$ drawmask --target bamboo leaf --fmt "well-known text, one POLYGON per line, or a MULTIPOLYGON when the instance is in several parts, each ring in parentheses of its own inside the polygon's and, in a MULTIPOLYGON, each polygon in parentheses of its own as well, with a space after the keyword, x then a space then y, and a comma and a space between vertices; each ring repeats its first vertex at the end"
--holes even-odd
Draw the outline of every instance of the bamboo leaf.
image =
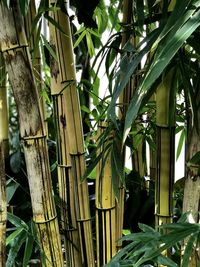
POLYGON ((16 257, 18 253, 18 252, 20 249, 26 238, 26 234, 27 235, 25 231, 22 231, 13 241, 12 245, 9 251, 6 263, 6 267, 13 267, 13 266, 15 262, 16 257))
POLYGON ((18 217, 13 214, 9 213, 7 213, 7 217, 8 221, 10 221, 14 226, 22 228, 25 230, 28 230, 28 225, 22 220, 18 217))
POLYGON ((17 229, 6 238, 6 247, 8 245, 19 236, 22 231, 24 231, 24 229, 25 228, 21 227, 17 229))
POLYGON ((196 235, 193 234, 189 239, 190 240, 186 241, 187 243, 186 247, 184 251, 184 255, 182 261, 182 265, 180 266, 184 267, 188 267, 189 265, 188 266, 190 259, 190 258, 192 254, 194 244, 196 239, 196 235))
POLYGON ((185 138, 185 130, 183 129, 180 136, 177 149, 176 155, 176 159, 177 161, 179 157, 182 150, 183 145, 185 138))
POLYGON ((28 236, 26 239, 26 243, 25 248, 23 260, 23 267, 27 267, 32 253, 34 240, 32 236, 28 236))
POLYGON ((200 10, 198 10, 174 35, 173 37, 167 38, 161 42, 160 46, 160 50, 155 56, 155 58, 150 67, 141 84, 132 99, 128 109, 125 121, 124 134, 123 142, 124 142, 130 130, 133 121, 135 120, 145 94, 147 92, 154 82, 161 74, 179 49, 187 39, 197 28, 200 24, 199 18, 200 14, 200 10))
POLYGON ((24 16, 25 16, 28 10, 29 4, 29 0, 20 0, 19 2, 21 11, 23 15, 24 16))
POLYGON ((57 61, 58 61, 57 55, 56 54, 49 44, 47 40, 44 35, 41 34, 42 40, 44 44, 53 58, 57 61))
POLYGON ((79 36, 74 45, 74 48, 76 48, 83 39, 86 34, 86 30, 83 30, 81 34, 79 36))
POLYGON ((178 267, 178 265, 173 261, 169 258, 165 257, 162 255, 160 255, 157 260, 158 263, 165 266, 172 267, 178 267))

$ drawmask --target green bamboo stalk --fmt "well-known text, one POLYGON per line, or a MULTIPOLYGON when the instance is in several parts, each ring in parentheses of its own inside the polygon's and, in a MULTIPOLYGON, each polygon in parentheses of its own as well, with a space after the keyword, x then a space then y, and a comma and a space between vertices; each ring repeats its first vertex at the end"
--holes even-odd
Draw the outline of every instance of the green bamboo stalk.
MULTIPOLYGON (((80 246, 80 239, 79 237, 77 219, 75 209, 75 200, 72 192, 74 192, 74 184, 72 172, 72 166, 71 157, 69 151, 69 143, 70 141, 67 129, 66 120, 66 107, 67 100, 63 91, 63 86, 59 72, 59 68, 58 63, 55 59, 51 58, 51 93, 53 101, 54 110, 54 114, 57 136, 57 159, 58 167, 57 165, 58 176, 59 194, 61 203, 60 206, 62 235, 65 251, 65 260, 68 267, 78 266, 82 266, 82 258, 80 246)), ((56 45, 55 42, 56 38, 55 33, 55 28, 50 25, 50 44, 52 49, 55 50, 56 45)))
MULTIPOLYGON (((73 47, 69 19, 68 15, 59 10, 53 13, 53 18, 62 28, 66 34, 65 36, 59 29, 55 29, 55 40, 58 59, 60 80, 63 86, 62 88, 65 101, 66 113, 66 128, 70 139, 69 144, 69 151, 72 167, 73 187, 69 197, 71 199, 71 203, 74 203, 75 207, 77 224, 78 224, 79 236, 81 240, 81 247, 82 261, 84 266, 95 266, 94 259, 93 242, 90 213, 87 181, 81 182, 81 178, 83 177, 86 168, 85 161, 85 152, 83 138, 83 133, 81 116, 79 98, 76 86, 76 82, 75 65, 73 51, 73 47)), ((53 6, 56 1, 50 1, 53 6)))
POLYGON ((0 141, 0 266, 6 266, 6 229, 7 211, 6 192, 6 183, 5 172, 4 153, 3 142, 1 138, 0 141))
POLYGON ((38 237, 42 249, 45 254, 43 265, 48 266, 60 267, 63 266, 62 252, 56 211, 53 197, 47 148, 46 139, 42 115, 39 105, 39 99, 34 79, 30 57, 29 49, 23 27, 23 23, 19 7, 19 1, 13 1, 9 9, 4 3, 0 2, 0 40, 2 52, 5 60, 5 63, 13 91, 19 115, 20 130, 24 151, 27 169, 33 212, 33 219, 36 225, 38 237))
POLYGON ((173 208, 173 197, 174 171, 174 159, 175 151, 174 153, 175 141, 175 127, 169 125, 169 118, 170 106, 173 103, 169 103, 170 89, 172 85, 173 74, 173 70, 170 70, 163 79, 161 83, 158 87, 156 93, 156 114, 157 136, 157 166, 156 189, 155 206, 156 224, 157 226, 166 223, 172 222, 173 208))
POLYGON ((1 52, 0 55, 0 266, 5 266, 6 260, 6 228, 7 212, 6 191, 5 165, 4 161, 4 157, 7 157, 9 153, 8 144, 8 123, 7 102, 7 97, 5 69, 4 61, 1 52))
MULTIPOLYGON (((115 234, 116 228, 116 208, 115 197, 113 189, 112 180, 111 155, 111 151, 105 150, 105 148, 110 143, 109 138, 113 138, 110 136, 100 148, 98 153, 102 154, 101 159, 97 165, 96 172, 96 201, 95 199, 96 207, 96 240, 97 262, 97 267, 103 266, 110 261, 116 252, 116 232, 115 234)), ((98 134, 100 137, 107 126, 107 122, 100 122, 99 125, 98 134)))

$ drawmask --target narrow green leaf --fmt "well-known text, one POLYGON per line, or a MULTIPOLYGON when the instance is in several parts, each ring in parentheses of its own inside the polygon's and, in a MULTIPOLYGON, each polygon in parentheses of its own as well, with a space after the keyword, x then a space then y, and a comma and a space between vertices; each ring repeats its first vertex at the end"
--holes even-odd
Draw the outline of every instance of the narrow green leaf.
POLYGON ((177 161, 181 153, 183 146, 183 145, 185 138, 185 134, 186 134, 184 129, 183 129, 180 136, 177 149, 176 155, 176 159, 177 161))
POLYGON ((83 39, 86 34, 86 30, 82 31, 82 32, 79 36, 74 45, 74 48, 76 48, 83 39))
POLYGON ((24 229, 25 228, 21 227, 19 228, 9 235, 6 239, 6 246, 13 242, 13 240, 14 240, 19 236, 22 231, 24 231, 24 229))
POLYGON ((186 247, 184 251, 183 259, 182 260, 182 265, 180 266, 184 267, 188 267, 189 266, 190 258, 192 254, 194 244, 196 239, 196 235, 193 234, 189 239, 188 241, 184 241, 187 243, 186 247))
POLYGON ((41 34, 42 40, 44 45, 45 45, 49 52, 52 57, 57 61, 58 61, 57 55, 56 54, 49 44, 49 43, 44 35, 41 34))
POLYGON ((28 265, 28 263, 32 254, 33 248, 33 246, 34 240, 32 236, 28 236, 26 239, 26 243, 25 248, 23 260, 23 267, 27 267, 28 265))
POLYGON ((144 97, 146 93, 154 82, 161 74, 179 49, 187 39, 197 28, 200 24, 199 18, 200 14, 200 10, 198 10, 174 35, 172 38, 170 35, 170 39, 166 38, 160 45, 159 53, 156 54, 153 62, 143 80, 139 88, 136 92, 132 99, 128 109, 125 121, 124 134, 123 142, 124 142, 131 128, 132 123, 135 119, 144 97))

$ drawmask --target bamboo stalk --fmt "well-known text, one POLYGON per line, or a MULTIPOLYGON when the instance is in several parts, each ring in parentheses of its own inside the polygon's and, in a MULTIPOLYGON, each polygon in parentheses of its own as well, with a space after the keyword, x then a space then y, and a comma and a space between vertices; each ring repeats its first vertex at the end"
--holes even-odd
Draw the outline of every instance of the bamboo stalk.
POLYGON ((5 158, 7 158, 9 154, 9 139, 8 134, 9 136, 8 127, 8 116, 7 97, 7 93, 6 80, 7 80, 4 61, 2 54, 1 52, 0 54, 0 139, 1 141, 2 139, 5 158))
MULTIPOLYGON (((111 151, 105 151, 105 147, 109 144, 109 138, 113 137, 108 137, 104 144, 99 148, 99 154, 103 154, 102 155, 101 159, 97 165, 96 178, 96 201, 95 199, 96 207, 96 237, 97 263, 97 267, 103 266, 110 261, 116 252, 116 232, 115 234, 116 228, 116 213, 115 215, 116 209, 115 196, 113 190, 112 180, 111 161, 111 151)), ((103 132, 107 126, 107 122, 100 122, 98 132, 99 137, 103 132)))
POLYGON ((6 228, 7 212, 6 191, 6 185, 5 168, 4 157, 7 157, 9 153, 8 136, 8 123, 7 102, 7 95, 6 84, 5 67, 4 62, 1 52, 0 55, 0 266, 3 266, 2 267, 6 265, 6 228))
POLYGON ((155 199, 156 203, 155 211, 156 219, 156 226, 166 223, 172 222, 173 208, 172 204, 173 198, 174 169, 174 159, 175 151, 174 153, 175 145, 175 127, 170 127, 169 122, 169 112, 171 103, 169 103, 170 89, 172 83, 173 73, 172 69, 163 79, 163 80, 157 89, 156 96, 156 114, 157 136, 157 166, 156 189, 156 195, 155 199))
POLYGON ((6 183, 5 172, 4 153, 3 142, 4 141, 0 140, 0 266, 6 266, 6 229, 7 211, 6 192, 6 183))
MULTIPOLYGON (((60 210, 61 216, 61 226, 63 235, 62 236, 63 241, 65 250, 65 260, 68 267, 78 266, 82 266, 82 257, 80 247, 80 239, 79 237, 77 221, 75 209, 75 200, 73 195, 74 189, 74 184, 72 172, 72 166, 71 157, 69 151, 69 141, 70 143, 66 122, 66 109, 65 104, 68 102, 63 91, 63 86, 59 72, 59 68, 58 63, 52 58, 50 63, 51 65, 51 93, 53 101, 54 110, 54 114, 57 136, 57 160, 58 164, 57 168, 58 172, 58 176, 59 194, 61 202, 61 206, 60 210)), ((50 26, 50 44, 53 50, 56 46, 55 41, 55 31, 54 27, 50 26)))
POLYGON ((53 197, 47 148, 46 138, 41 111, 39 105, 39 101, 30 60, 30 55, 23 27, 23 23, 20 12, 18 0, 11 3, 9 10, 1 1, 0 6, 0 43, 9 77, 13 90, 19 116, 20 130, 24 151, 27 169, 33 212, 33 219, 36 225, 38 237, 43 251, 45 253, 44 266, 54 266, 59 267, 63 266, 62 252, 56 211, 53 197))
MULTIPOLYGON (((79 236, 81 240, 81 247, 82 261, 84 266, 95 266, 94 260, 93 241, 91 223, 89 204, 87 181, 81 182, 81 178, 83 177, 86 168, 85 161, 85 152, 83 138, 83 133, 81 116, 79 98, 76 86, 76 82, 75 65, 73 51, 73 47, 69 19, 68 15, 59 10, 53 13, 54 19, 62 28, 66 32, 66 37, 62 32, 55 28, 55 39, 57 55, 58 57, 59 73, 62 85, 63 94, 66 105, 66 128, 70 139, 69 144, 69 151, 72 167, 73 187, 73 191, 70 192, 70 199, 75 206, 77 225, 78 223, 79 236)), ((51 5, 55 4, 55 1, 50 1, 51 5)))
POLYGON ((36 9, 35 0, 31 0, 29 4, 29 8, 24 21, 25 31, 27 38, 30 50, 32 65, 33 63, 33 71, 38 91, 39 94, 40 104, 44 120, 45 130, 48 135, 48 124, 46 118, 47 115, 45 109, 45 100, 43 96, 42 95, 42 83, 43 83, 42 79, 41 58, 40 48, 38 44, 35 44, 37 36, 37 31, 38 31, 37 27, 33 30, 32 28, 33 22, 36 16, 36 9))

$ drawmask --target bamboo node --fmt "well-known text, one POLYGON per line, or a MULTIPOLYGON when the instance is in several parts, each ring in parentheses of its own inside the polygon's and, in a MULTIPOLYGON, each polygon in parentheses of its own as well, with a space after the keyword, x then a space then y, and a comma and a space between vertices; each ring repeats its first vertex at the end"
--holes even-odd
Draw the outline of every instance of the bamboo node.
POLYGON ((71 168, 73 166, 69 165, 61 164, 57 164, 58 167, 63 168, 71 168))
POLYGON ((111 210, 116 208, 116 206, 111 206, 113 207, 106 208, 96 207, 97 210, 108 211, 106 210, 111 210))
POLYGON ((78 152, 76 153, 70 152, 71 157, 72 156, 80 156, 85 155, 86 152, 85 151, 83 152, 78 152))
POLYGON ((38 222, 36 217, 35 219, 33 218, 34 223, 39 224, 44 224, 52 221, 56 219, 57 217, 57 215, 55 215, 55 216, 50 218, 47 220, 38 220, 38 222))
POLYGON ((83 219, 77 219, 77 222, 80 222, 91 221, 91 218, 87 218, 83 219))
POLYGON ((22 140, 27 140, 40 139, 46 138, 46 135, 37 135, 33 136, 26 136, 22 137, 22 140))
POLYGON ((2 44, 1 51, 2 53, 11 51, 12 50, 20 49, 26 47, 28 47, 28 44, 22 44, 24 45, 16 44, 14 45, 9 45, 9 47, 3 46, 2 44))

